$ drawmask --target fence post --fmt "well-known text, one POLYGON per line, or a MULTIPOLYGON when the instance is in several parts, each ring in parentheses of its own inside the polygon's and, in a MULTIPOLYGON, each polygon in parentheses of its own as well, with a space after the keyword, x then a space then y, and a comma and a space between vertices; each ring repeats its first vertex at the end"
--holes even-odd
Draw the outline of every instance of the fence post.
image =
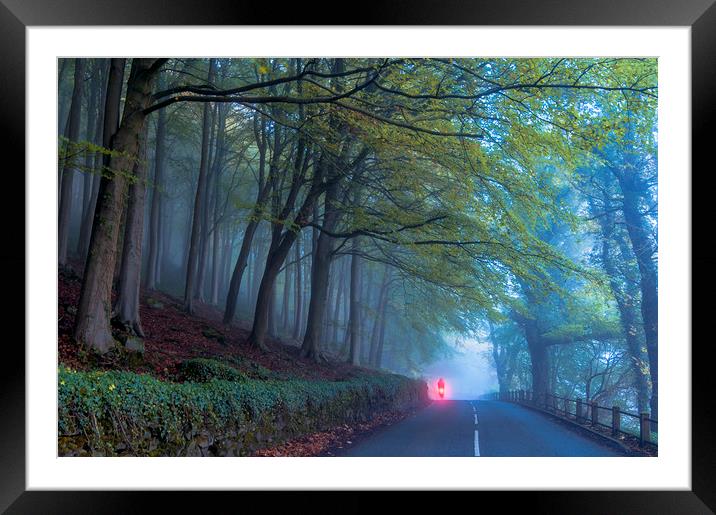
POLYGON ((598 410, 599 408, 596 402, 592 402, 591 405, 592 409, 591 414, 591 420, 592 426, 597 426, 599 423, 599 414, 598 410))
POLYGON ((640 415, 640 446, 643 447, 646 443, 650 442, 650 428, 649 413, 643 412, 640 415))
POLYGON ((612 406, 612 436, 618 436, 620 429, 620 410, 619 406, 612 406))
POLYGON ((580 398, 576 398, 575 416, 577 423, 582 423, 582 399, 580 398))

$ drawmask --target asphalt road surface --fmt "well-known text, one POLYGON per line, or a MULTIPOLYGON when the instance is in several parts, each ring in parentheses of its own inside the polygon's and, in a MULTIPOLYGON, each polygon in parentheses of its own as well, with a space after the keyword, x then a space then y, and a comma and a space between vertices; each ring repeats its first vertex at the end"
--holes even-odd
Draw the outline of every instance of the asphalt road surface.
POLYGON ((457 401, 443 400, 434 402, 426 408, 398 423, 379 430, 343 450, 340 456, 391 457, 417 456, 422 457, 488 456, 512 456, 516 457, 539 456, 622 456, 617 450, 579 433, 541 413, 515 404, 497 401, 457 401))

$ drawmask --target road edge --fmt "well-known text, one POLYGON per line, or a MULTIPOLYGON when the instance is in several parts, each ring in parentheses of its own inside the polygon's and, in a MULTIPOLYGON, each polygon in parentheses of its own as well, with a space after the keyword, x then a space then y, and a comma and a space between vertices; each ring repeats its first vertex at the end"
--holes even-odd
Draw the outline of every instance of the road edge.
MULTIPOLYGON (((548 416, 549 418, 565 423, 579 431, 576 432, 583 431, 598 437, 603 440, 612 447, 615 447, 625 455, 630 457, 639 455, 623 443, 617 440, 571 420, 557 416, 548 411, 528 404, 518 403, 510 403, 524 407, 548 416)), ((506 401, 497 401, 500 402, 508 402, 506 401)))

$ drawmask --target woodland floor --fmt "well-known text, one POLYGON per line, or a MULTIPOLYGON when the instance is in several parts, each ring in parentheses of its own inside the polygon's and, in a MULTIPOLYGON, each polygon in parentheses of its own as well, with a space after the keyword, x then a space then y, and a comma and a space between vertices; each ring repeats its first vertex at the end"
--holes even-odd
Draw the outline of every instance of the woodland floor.
POLYGON ((140 315, 145 335, 143 339, 145 347, 144 364, 132 367, 121 362, 111 355, 106 358, 89 360, 82 348, 73 341, 72 330, 81 288, 81 279, 70 270, 58 273, 58 314, 59 362, 76 369, 100 368, 105 369, 123 369, 141 373, 147 373, 164 380, 178 380, 177 365, 187 359, 199 357, 220 359, 240 358, 248 363, 255 363, 289 378, 321 380, 338 380, 348 378, 357 373, 366 374, 372 373, 370 369, 358 368, 341 361, 331 359, 318 363, 300 357, 298 343, 268 338, 267 344, 271 352, 265 353, 246 344, 251 329, 236 322, 228 326, 222 323, 222 312, 215 307, 197 302, 195 315, 190 315, 183 311, 182 301, 160 292, 143 290, 140 295, 140 315))
MULTIPOLYGON (((223 324, 221 311, 215 307, 197 302, 195 315, 190 315, 183 311, 183 301, 160 292, 140 291, 140 315, 145 335, 143 339, 145 347, 143 364, 131 365, 115 353, 109 353, 103 357, 91 356, 72 339, 72 330, 81 288, 81 278, 69 268, 58 273, 58 363, 78 370, 97 369, 117 369, 149 374, 162 380, 181 381, 177 366, 186 359, 194 358, 231 359, 248 367, 259 365, 287 379, 332 380, 346 379, 357 374, 365 375, 378 372, 353 366, 342 361, 333 359, 318 363, 300 357, 298 343, 269 338, 267 343, 271 352, 265 353, 246 344, 250 329, 236 322, 229 326, 223 324)), ((275 447, 257 451, 256 456, 329 456, 336 450, 352 444, 354 440, 378 428, 401 420, 410 413, 385 412, 364 423, 353 426, 343 425, 330 430, 304 436, 275 447)))

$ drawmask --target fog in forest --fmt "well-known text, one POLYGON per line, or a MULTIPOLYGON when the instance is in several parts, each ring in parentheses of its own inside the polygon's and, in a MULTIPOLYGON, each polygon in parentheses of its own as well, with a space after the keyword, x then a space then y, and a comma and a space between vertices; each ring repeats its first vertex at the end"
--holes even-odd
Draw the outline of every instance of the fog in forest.
POLYGON ((247 332, 246 340, 228 342, 264 351, 281 342, 296 348, 298 357, 317 363, 339 362, 427 379, 432 390, 438 377, 446 378, 450 398, 472 398, 491 392, 524 389, 657 414, 657 250, 656 59, 405 59, 351 58, 171 59, 62 59, 58 61, 59 209, 59 266, 83 277, 72 339, 103 354, 114 345, 111 326, 146 337, 139 306, 149 298, 167 296, 188 314, 207 314, 247 332))
POLYGON ((423 370, 423 375, 428 382, 429 392, 433 399, 439 398, 436 389, 437 380, 442 377, 445 382, 445 397, 451 399, 477 399, 484 395, 498 390, 499 385, 494 367, 490 357, 490 342, 471 338, 463 338, 454 336, 448 339, 451 350, 450 357, 439 359, 425 366, 423 370))

